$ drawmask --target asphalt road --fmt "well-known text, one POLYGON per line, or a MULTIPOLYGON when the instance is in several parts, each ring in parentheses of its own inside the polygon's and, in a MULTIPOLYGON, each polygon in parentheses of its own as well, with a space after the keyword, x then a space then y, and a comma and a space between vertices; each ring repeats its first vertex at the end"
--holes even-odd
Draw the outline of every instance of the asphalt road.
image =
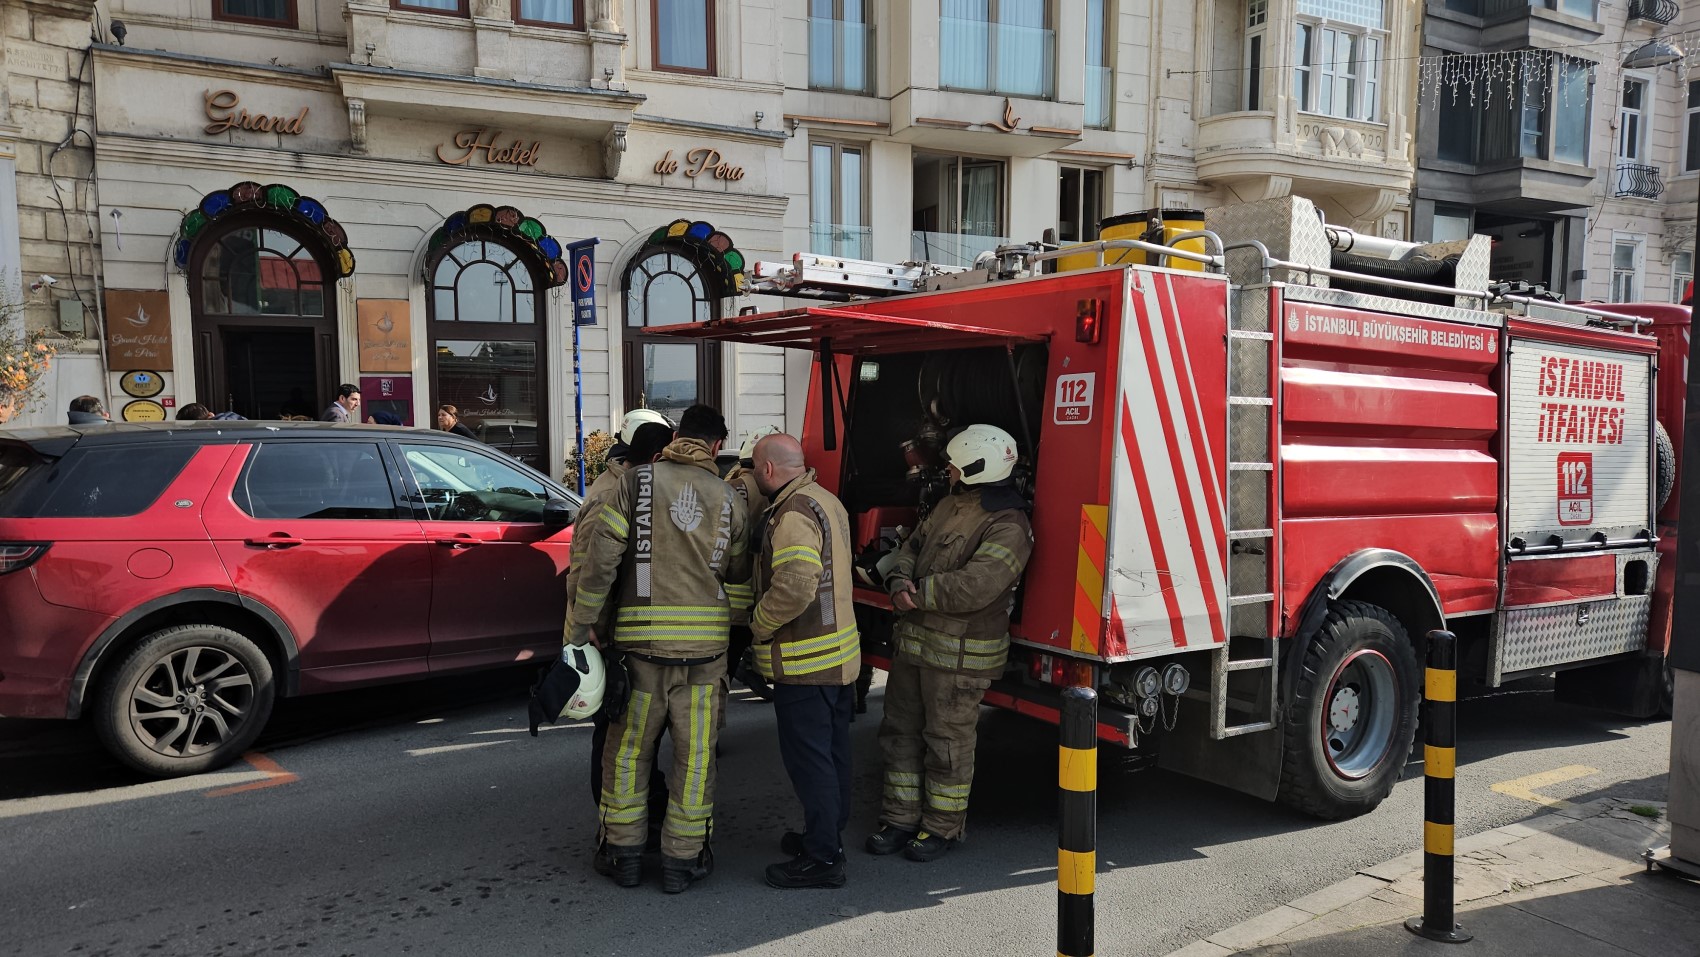
MULTIPOLYGON (((877 812, 879 689, 853 730, 859 765, 849 887, 836 891, 777 892, 760 882, 782 829, 801 822, 773 744, 771 708, 738 689, 730 706, 717 794, 717 872, 682 896, 664 896, 652 867, 644 887, 623 891, 590 871, 594 815, 586 779, 588 725, 524 733, 524 675, 500 674, 284 703, 258 748, 265 756, 195 780, 147 783, 109 762, 83 727, 0 720, 0 954, 38 955, 596 955, 1011 955, 1055 952, 1055 731, 1023 718, 988 711, 983 718, 968 844, 929 866, 857 851, 877 812)), ((1157 770, 1138 770, 1122 756, 1105 751, 1100 771, 1097 951, 1104 955, 1158 955, 1421 845, 1421 780, 1417 765, 1378 812, 1349 822, 1321 823, 1263 802, 1157 770)), ((1541 813, 1537 799, 1665 798, 1670 724, 1636 722, 1555 705, 1538 688, 1468 700, 1460 706, 1459 833, 1473 833, 1541 813), (1523 797, 1495 792, 1492 784, 1543 774, 1523 797)))

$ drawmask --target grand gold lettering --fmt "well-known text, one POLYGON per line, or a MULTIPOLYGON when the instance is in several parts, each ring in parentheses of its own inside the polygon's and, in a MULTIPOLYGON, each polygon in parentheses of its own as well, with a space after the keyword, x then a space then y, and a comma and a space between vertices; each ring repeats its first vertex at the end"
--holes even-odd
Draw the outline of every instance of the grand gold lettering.
POLYGON ((204 111, 209 123, 203 128, 206 135, 219 135, 232 130, 273 133, 287 135, 302 135, 309 108, 304 106, 294 117, 254 114, 240 107, 240 96, 230 89, 204 92, 204 111))
POLYGON ((452 141, 452 148, 459 151, 458 155, 445 155, 446 144, 437 146, 436 155, 440 162, 449 165, 469 165, 475 157, 482 155, 483 162, 490 165, 506 165, 536 167, 540 159, 541 141, 535 141, 528 147, 516 138, 508 147, 496 145, 502 134, 499 130, 489 131, 479 129, 457 132, 452 141))

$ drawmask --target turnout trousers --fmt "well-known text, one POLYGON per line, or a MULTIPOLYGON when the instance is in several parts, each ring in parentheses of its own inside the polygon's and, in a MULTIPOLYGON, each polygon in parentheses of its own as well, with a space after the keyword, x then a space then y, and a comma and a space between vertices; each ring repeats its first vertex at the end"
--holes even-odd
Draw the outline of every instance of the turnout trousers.
POLYGON ((836 861, 843 831, 848 825, 852 789, 850 725, 855 698, 855 685, 833 686, 774 684, 773 693, 780 754, 804 813, 804 851, 823 864, 836 861))
POLYGON ((705 664, 687 666, 662 664, 627 656, 632 691, 623 717, 609 724, 600 795, 601 838, 615 847, 642 847, 647 836, 651 779, 659 740, 664 728, 671 731, 674 759, 662 835, 662 854, 677 859, 695 859, 708 841, 711 825, 715 777, 714 756, 726 694, 724 655, 705 664))
POLYGON ((893 657, 885 691, 883 717, 878 736, 884 763, 881 823, 906 830, 918 830, 953 840, 962 837, 974 769, 980 703, 991 679, 930 668, 901 654, 893 657))

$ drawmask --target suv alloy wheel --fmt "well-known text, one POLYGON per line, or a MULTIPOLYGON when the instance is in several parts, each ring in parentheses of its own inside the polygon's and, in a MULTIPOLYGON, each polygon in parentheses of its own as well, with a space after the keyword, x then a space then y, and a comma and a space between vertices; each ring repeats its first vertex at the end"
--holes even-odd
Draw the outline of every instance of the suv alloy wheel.
POLYGON ((93 720, 102 743, 122 762, 138 770, 155 775, 184 775, 215 769, 237 759, 260 734, 272 709, 275 691, 270 660, 252 641, 231 629, 211 625, 185 625, 154 632, 131 649, 101 687, 93 720))

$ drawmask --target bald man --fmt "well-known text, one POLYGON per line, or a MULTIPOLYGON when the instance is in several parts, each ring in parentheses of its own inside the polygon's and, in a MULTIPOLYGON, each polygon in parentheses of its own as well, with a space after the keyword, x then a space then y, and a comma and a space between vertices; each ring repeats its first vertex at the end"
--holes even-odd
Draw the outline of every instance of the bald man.
POLYGON ((759 525, 758 556, 753 570, 756 602, 750 614, 756 670, 772 683, 781 756, 804 811, 804 831, 784 833, 780 847, 790 860, 767 867, 767 883, 780 889, 842 887, 846 880, 841 834, 848 823, 851 789, 851 751, 849 731, 862 655, 852 600, 852 549, 847 512, 837 498, 817 484, 796 438, 780 433, 764 438, 755 446, 752 469, 757 486, 771 503, 759 525))

